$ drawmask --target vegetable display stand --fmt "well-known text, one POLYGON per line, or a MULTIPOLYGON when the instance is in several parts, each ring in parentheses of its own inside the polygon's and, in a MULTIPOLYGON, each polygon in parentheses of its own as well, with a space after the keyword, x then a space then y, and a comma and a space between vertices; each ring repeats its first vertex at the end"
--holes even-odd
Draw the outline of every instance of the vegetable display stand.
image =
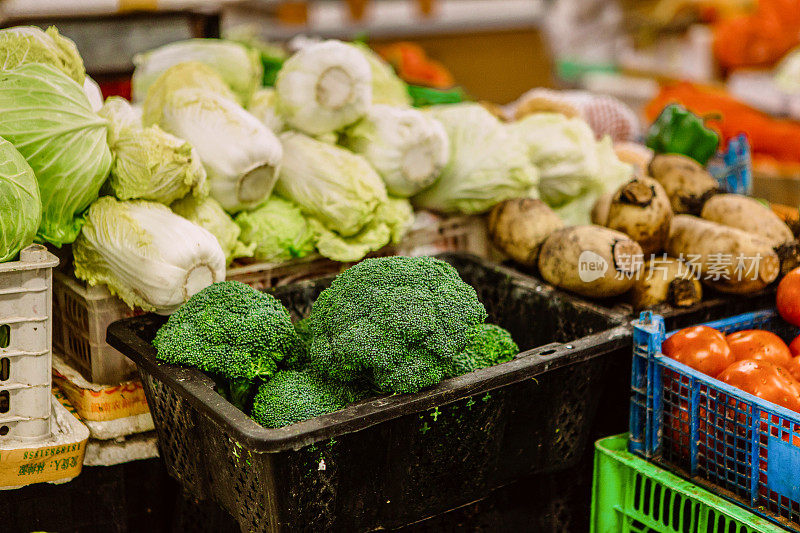
POLYGON ((32 245, 20 251, 19 260, 0 264, 0 446, 18 441, 31 443, 47 439, 51 432, 51 364, 52 346, 51 342, 52 320, 52 271, 59 261, 41 245, 32 245))
POLYGON ((630 453, 626 449, 628 440, 626 434, 599 440, 596 444, 591 522, 591 533, 757 533, 778 532, 782 529, 710 492, 703 489, 630 453))
POLYGON ((84 377, 91 382, 101 384, 117 384, 131 376, 135 369, 131 362, 120 353, 108 345, 105 338, 108 325, 114 321, 135 315, 133 311, 122 300, 110 294, 104 286, 88 286, 57 270, 54 274, 53 303, 54 313, 53 344, 56 349, 79 370, 84 377))
MULTIPOLYGON (((630 331, 621 319, 539 283, 519 277, 509 270, 465 254, 446 254, 440 257, 453 265, 464 280, 475 288, 489 315, 488 322, 507 328, 523 351, 512 361, 440 382, 438 386, 413 394, 388 396, 365 400, 340 411, 278 429, 264 429, 217 394, 211 379, 196 370, 158 363, 151 342, 164 317, 149 315, 123 320, 108 327, 109 342, 134 360, 139 368, 159 437, 160 450, 170 472, 197 499, 214 498, 236 518, 243 531, 312 530, 364 531, 403 526, 486 497, 489 491, 530 473, 560 472, 577 464, 590 444, 590 435, 599 406, 597 400, 609 377, 608 353, 629 347, 630 331)), ((271 292, 287 306, 294 319, 308 314, 312 303, 332 278, 282 287, 271 292)))
MULTIPOLYGON (((485 258, 489 253, 489 244, 484 219, 478 216, 464 216, 442 217, 426 212, 420 212, 414 225, 399 244, 385 247, 369 256, 407 255, 411 256, 453 252, 467 252, 485 258)), ((334 261, 317 255, 312 255, 303 258, 277 263, 273 262, 240 260, 227 270, 226 279, 240 281, 260 290, 281 286, 304 280, 317 278, 339 273, 353 264, 334 261)))
MULTIPOLYGON (((665 338, 663 318, 644 312, 634 326, 633 372, 630 417, 630 451, 667 468, 716 493, 794 531, 800 531, 800 483, 797 473, 800 468, 800 414, 764 400, 708 376, 663 355, 660 347, 665 338)), ((726 334, 745 329, 766 329, 789 341, 798 334, 798 328, 786 324, 772 309, 744 314, 705 324, 726 334)))

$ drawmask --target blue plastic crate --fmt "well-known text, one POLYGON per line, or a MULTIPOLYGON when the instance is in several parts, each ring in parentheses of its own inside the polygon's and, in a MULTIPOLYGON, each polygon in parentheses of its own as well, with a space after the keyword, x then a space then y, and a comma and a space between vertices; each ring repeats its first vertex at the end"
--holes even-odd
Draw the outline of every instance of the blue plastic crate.
POLYGON ((747 138, 743 133, 728 141, 727 149, 719 154, 709 162, 708 171, 716 178, 723 192, 747 195, 752 194, 752 164, 750 147, 747 138))
MULTIPOLYGON (((764 400, 721 382, 661 354, 661 346, 666 336, 662 317, 645 311, 634 324, 632 384, 629 451, 665 467, 793 531, 800 531, 800 414, 764 400)), ((797 328, 786 323, 772 309, 739 315, 705 324, 726 333, 747 329, 764 329, 774 332, 788 342, 800 332, 797 328)))

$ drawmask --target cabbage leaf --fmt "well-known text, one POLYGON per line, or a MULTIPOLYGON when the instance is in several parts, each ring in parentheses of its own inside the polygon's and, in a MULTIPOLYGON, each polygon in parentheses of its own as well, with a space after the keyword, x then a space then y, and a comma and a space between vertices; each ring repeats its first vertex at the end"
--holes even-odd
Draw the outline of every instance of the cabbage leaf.
POLYGON ((14 259, 21 249, 32 243, 41 220, 41 203, 38 186, 33 171, 24 158, 7 140, 0 138, 0 263, 14 259))
POLYGON ((235 259, 243 257, 252 257, 255 249, 253 244, 247 245, 240 240, 240 228, 226 212, 217 201, 209 197, 201 198, 188 196, 173 203, 171 207, 174 212, 192 222, 206 229, 216 237, 226 257, 226 264, 230 264, 235 259))
POLYGON ((118 199, 142 199, 156 201, 167 205, 192 191, 196 194, 207 195, 205 170, 195 150, 189 143, 166 132, 156 125, 143 128, 131 106, 122 98, 110 97, 99 114, 110 121, 109 142, 114 160, 106 186, 118 199))
POLYGON ((236 216, 236 222, 241 229, 241 240, 255 247, 253 256, 258 260, 278 262, 303 257, 314 251, 315 239, 306 219, 297 205, 285 199, 273 194, 267 201, 252 211, 247 211, 240 213, 236 216))
POLYGON ((215 71, 232 90, 240 104, 247 105, 253 93, 261 84, 263 70, 258 52, 239 43, 220 39, 190 39, 165 45, 134 57, 135 68, 132 79, 132 94, 134 101, 142 101, 147 97, 148 89, 163 72, 179 63, 190 62, 202 63, 215 71))
POLYGON ((112 157, 107 142, 107 121, 93 112, 81 85, 53 66, 31 62, 8 71, 0 71, 0 136, 9 141, 25 158, 37 177, 42 203, 42 220, 36 240, 49 242, 57 246, 74 241, 82 224, 81 214, 95 200, 112 164, 112 157))
POLYGON ((181 217, 162 204, 140 200, 120 201, 105 195, 93 203, 86 215, 86 222, 73 246, 75 276, 92 285, 105 284, 111 293, 117 295, 130 306, 165 314, 171 313, 193 295, 212 283, 225 280, 225 256, 216 238, 205 229, 181 217))
POLYGON ((230 213, 253 208, 263 202, 270 194, 278 179, 283 150, 275 134, 235 102, 215 92, 194 88, 185 88, 172 91, 166 99, 159 125, 166 131, 189 142, 196 150, 207 172, 210 194, 230 213))
POLYGON ((481 105, 472 103, 433 106, 427 112, 444 126, 450 141, 450 157, 439 178, 433 185, 412 198, 412 202, 416 207, 446 214, 477 214, 485 212, 501 201, 518 197, 537 197, 538 172, 528 159, 526 146, 503 124, 481 105))
POLYGON ((364 118, 346 131, 342 143, 356 153, 363 155, 381 175, 389 193, 400 197, 409 197, 430 186, 437 180, 449 157, 449 140, 443 126, 435 119, 416 109, 395 107, 379 104, 371 106, 364 118))
POLYGON ((356 234, 375 217, 375 211, 387 198, 386 189, 380 177, 364 158, 341 147, 323 142, 295 132, 285 132, 279 136, 285 152, 279 179, 275 189, 281 196, 298 204, 305 214, 318 218, 323 225, 342 236, 348 237, 356 234))
POLYGON ((557 212, 568 225, 590 224, 590 210, 596 199, 606 192, 612 191, 632 177, 633 167, 620 161, 616 155, 610 137, 597 141, 593 132, 587 123, 579 118, 568 118, 560 113, 531 113, 508 127, 527 145, 529 159, 540 171, 539 191, 541 198, 557 212))
POLYGON ((17 26, 0 30, 0 69, 7 70, 28 63, 41 63, 53 66, 80 84, 84 85, 85 71, 83 61, 73 41, 60 35, 56 27, 52 26, 45 31, 33 26, 17 26))

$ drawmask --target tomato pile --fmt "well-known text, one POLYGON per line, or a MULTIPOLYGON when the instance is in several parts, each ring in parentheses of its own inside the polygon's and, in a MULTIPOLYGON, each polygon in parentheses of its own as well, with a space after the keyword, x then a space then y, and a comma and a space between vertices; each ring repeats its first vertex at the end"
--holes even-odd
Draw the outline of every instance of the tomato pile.
MULTIPOLYGON (((762 330, 744 330, 727 335, 707 326, 694 326, 677 331, 662 344, 662 353, 696 370, 758 397, 800 413, 800 335, 788 345, 774 333, 762 330)), ((789 273, 779 284, 776 301, 779 314, 789 323, 800 327, 800 267, 789 273)))

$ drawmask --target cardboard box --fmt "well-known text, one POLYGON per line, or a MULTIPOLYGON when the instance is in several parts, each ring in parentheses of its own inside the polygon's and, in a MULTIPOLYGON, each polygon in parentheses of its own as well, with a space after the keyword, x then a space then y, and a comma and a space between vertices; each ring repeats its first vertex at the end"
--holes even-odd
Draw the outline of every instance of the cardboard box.
POLYGON ((0 445, 0 489, 11 489, 42 482, 66 482, 80 475, 90 431, 60 401, 52 396, 51 401, 52 433, 51 437, 34 445, 17 442, 7 442, 0 445))

